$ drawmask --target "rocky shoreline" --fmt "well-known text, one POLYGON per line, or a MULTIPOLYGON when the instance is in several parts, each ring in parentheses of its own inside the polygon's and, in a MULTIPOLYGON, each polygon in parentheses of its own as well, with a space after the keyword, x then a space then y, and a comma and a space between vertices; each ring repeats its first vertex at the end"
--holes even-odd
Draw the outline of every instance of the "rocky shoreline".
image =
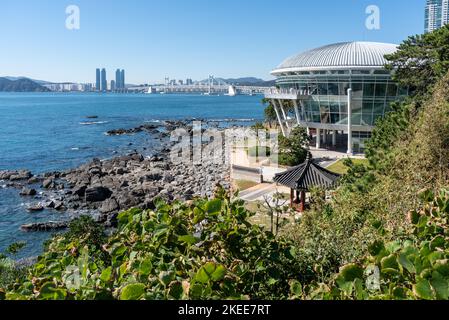
MULTIPOLYGON (((179 200, 183 201, 190 200, 196 197, 212 197, 218 184, 227 189, 231 188, 229 164, 223 161, 219 164, 211 159, 203 159, 201 164, 183 163, 175 164, 171 162, 170 155, 171 147, 176 143, 169 141, 170 132, 179 128, 185 128, 187 132, 192 133, 192 126, 190 121, 167 121, 162 129, 156 125, 143 125, 136 128, 112 130, 106 134, 111 135, 125 135, 144 131, 154 135, 159 133, 162 152, 147 158, 138 152, 106 160, 94 159, 90 162, 73 169, 61 172, 51 172, 35 176, 28 170, 6 171, 0 171, 0 178, 7 187, 19 189, 21 197, 28 198, 30 203, 27 209, 31 215, 35 211, 55 210, 63 214, 69 212, 88 212, 107 227, 115 227, 117 214, 121 211, 135 207, 145 209, 153 209, 155 198, 162 198, 168 201, 179 200)), ((22 231, 39 231, 60 230, 68 227, 69 219, 65 221, 53 221, 23 225, 22 231)))

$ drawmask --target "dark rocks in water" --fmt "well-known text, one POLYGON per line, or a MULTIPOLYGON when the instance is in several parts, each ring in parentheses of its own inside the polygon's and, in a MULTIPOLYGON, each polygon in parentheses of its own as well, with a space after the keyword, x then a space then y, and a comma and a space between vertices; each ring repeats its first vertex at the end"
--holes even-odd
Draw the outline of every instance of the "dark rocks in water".
POLYGON ((98 119, 99 117, 95 115, 91 115, 93 116, 86 116, 86 119, 98 119))
POLYGON ((85 198, 86 202, 100 202, 105 200, 109 198, 112 194, 112 192, 107 188, 102 186, 98 186, 96 187, 92 187, 85 190, 85 198))
POLYGON ((21 196, 33 196, 37 194, 37 191, 34 189, 32 189, 24 187, 20 193, 21 196))
POLYGON ((52 200, 44 204, 46 208, 54 209, 60 211, 64 209, 64 203, 62 201, 58 200, 52 200))
POLYGON ((44 209, 43 205, 40 203, 36 203, 38 204, 33 204, 28 207, 27 206, 27 211, 32 212, 34 212, 43 211, 44 209))
POLYGON ((106 132, 106 134, 111 136, 124 135, 128 135, 143 132, 145 131, 151 134, 156 134, 160 132, 157 130, 159 127, 158 125, 146 124, 138 127, 127 129, 122 128, 118 129, 111 130, 106 132))
POLYGON ((46 189, 49 189, 53 184, 54 186, 54 180, 52 179, 45 179, 42 184, 42 187, 46 189))
POLYGON ((49 221, 51 222, 35 223, 22 225, 21 228, 24 231, 30 232, 35 231, 50 231, 61 230, 65 229, 69 226, 69 222, 65 221, 57 222, 49 221))
POLYGON ((119 206, 116 200, 112 198, 109 199, 103 202, 102 206, 100 207, 99 211, 104 214, 113 212, 119 210, 119 206))
POLYGON ((21 170, 13 171, 7 170, 9 171, 0 171, 0 180, 7 180, 14 181, 23 180, 27 180, 31 178, 33 176, 31 172, 27 170, 21 170))
POLYGON ((42 181, 42 178, 36 176, 32 176, 34 177, 29 178, 27 182, 29 184, 36 184, 42 181))

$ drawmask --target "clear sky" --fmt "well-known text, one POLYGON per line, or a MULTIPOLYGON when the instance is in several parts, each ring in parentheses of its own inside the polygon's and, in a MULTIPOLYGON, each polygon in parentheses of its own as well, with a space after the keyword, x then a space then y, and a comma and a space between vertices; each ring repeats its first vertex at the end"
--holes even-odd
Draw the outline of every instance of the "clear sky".
POLYGON ((160 0, 0 0, 0 76, 21 76, 57 82, 68 81, 94 83, 96 67, 106 67, 110 81, 116 68, 126 68, 127 83, 139 84, 144 83, 162 82, 165 76, 178 79, 192 78, 198 80, 207 78, 209 74, 224 78, 250 76, 271 79, 269 72, 287 57, 304 50, 331 43, 346 41, 373 41, 399 43, 408 36, 423 32, 425 0, 160 0), (366 15, 365 10, 368 5, 377 5, 380 9, 380 30, 368 30, 365 26, 366 15), (80 10, 80 30, 70 30, 66 28, 66 8, 70 5, 77 5, 80 10))

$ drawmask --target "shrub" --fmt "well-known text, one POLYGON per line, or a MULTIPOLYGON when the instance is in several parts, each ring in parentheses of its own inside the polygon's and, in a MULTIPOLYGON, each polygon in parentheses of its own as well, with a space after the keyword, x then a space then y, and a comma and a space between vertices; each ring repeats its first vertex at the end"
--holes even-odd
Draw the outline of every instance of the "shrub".
POLYGON ((290 243, 246 222, 252 214, 245 209, 242 201, 231 202, 227 197, 210 200, 197 199, 190 205, 179 203, 168 204, 162 201, 156 201, 156 209, 152 211, 133 209, 121 213, 118 217, 118 230, 100 247, 87 245, 87 237, 71 238, 56 235, 31 271, 28 280, 15 290, 7 292, 6 298, 13 299, 206 299, 229 298, 280 299, 288 297, 289 279, 297 276, 298 272, 292 263, 295 252, 290 243), (79 281, 73 282, 75 272, 79 281))

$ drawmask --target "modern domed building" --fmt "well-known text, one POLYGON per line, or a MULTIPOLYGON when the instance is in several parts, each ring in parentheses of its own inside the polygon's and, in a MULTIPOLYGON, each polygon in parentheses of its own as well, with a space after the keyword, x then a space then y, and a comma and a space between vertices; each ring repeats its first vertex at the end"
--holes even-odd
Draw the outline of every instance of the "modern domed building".
POLYGON ((384 116, 390 109, 390 103, 408 94, 407 90, 400 88, 392 79, 392 75, 384 66, 387 62, 383 56, 394 53, 397 49, 397 45, 392 44, 368 42, 349 42, 328 45, 299 54, 287 59, 271 73, 277 78, 276 82, 277 88, 266 93, 266 98, 270 99, 276 111, 279 123, 284 135, 288 134, 289 129, 298 125, 305 128, 316 137, 316 147, 346 145, 348 153, 363 152, 365 139, 369 138, 377 119, 384 116))

